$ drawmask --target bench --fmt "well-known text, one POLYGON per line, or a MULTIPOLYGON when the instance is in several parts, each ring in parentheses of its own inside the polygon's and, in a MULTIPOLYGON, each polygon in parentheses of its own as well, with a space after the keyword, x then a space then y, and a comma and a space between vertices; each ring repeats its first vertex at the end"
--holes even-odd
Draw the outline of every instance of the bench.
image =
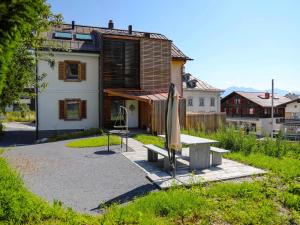
POLYGON ((212 146, 211 145, 210 150, 212 154, 212 166, 214 166, 221 165, 222 163, 222 154, 231 152, 228 150, 223 149, 212 146))
MULTIPOLYGON (((171 168, 170 162, 169 160, 168 151, 165 149, 163 149, 151 144, 144 145, 144 147, 148 149, 148 156, 147 160, 150 162, 157 162, 158 160, 158 155, 160 155, 164 157, 163 161, 164 167, 165 170, 169 171, 171 168)), ((175 169, 176 167, 176 160, 178 157, 179 156, 175 155, 175 169)))

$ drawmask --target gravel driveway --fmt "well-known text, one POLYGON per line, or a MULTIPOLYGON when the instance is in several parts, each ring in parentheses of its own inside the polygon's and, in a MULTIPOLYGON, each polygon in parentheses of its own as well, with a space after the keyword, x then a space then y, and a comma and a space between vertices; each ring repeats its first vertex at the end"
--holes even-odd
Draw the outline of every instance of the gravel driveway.
POLYGON ((35 193, 51 202, 54 200, 61 200, 66 207, 71 207, 76 210, 82 212, 98 212, 98 207, 100 203, 113 201, 126 202, 135 196, 156 189, 145 177, 145 173, 123 156, 120 152, 120 148, 117 146, 112 147, 112 153, 107 153, 105 148, 70 149, 64 146, 69 141, 60 141, 62 142, 49 143, 17 147, 3 154, 8 160, 11 166, 17 169, 21 174, 26 185, 35 193))

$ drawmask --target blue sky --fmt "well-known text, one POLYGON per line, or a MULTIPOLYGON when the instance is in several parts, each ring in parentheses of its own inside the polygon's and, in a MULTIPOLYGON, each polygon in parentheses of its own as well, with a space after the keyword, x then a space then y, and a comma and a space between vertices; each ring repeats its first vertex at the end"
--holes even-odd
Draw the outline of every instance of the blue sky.
POLYGON ((127 0, 63 0, 48 0, 52 7, 52 11, 62 13, 66 23, 75 20, 77 24, 100 26, 107 26, 108 19, 113 19, 116 28, 127 29, 128 25, 132 24, 134 30, 163 33, 170 39, 186 54, 195 60, 186 63, 186 72, 190 72, 199 78, 219 88, 226 88, 230 86, 238 86, 251 87, 264 90, 270 88, 271 79, 275 78, 275 87, 290 90, 300 90, 300 0, 294 0, 184 0, 153 0, 149 1, 127 0))

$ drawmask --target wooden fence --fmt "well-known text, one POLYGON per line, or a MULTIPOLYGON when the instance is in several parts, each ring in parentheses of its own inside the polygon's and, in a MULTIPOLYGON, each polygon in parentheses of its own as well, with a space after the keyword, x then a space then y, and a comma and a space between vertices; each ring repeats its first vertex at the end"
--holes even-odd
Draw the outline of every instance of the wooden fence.
POLYGON ((207 131, 213 131, 219 128, 220 126, 225 124, 226 117, 226 113, 221 113, 223 112, 219 113, 187 113, 186 115, 186 119, 185 128, 188 129, 201 129, 207 131))
MULTIPOLYGON (((166 101, 164 100, 160 101, 153 101, 152 105, 151 122, 152 127, 151 128, 152 132, 159 135, 160 134, 164 134, 165 132, 165 117, 166 101)), ((184 99, 180 99, 179 104, 179 115, 180 125, 181 127, 185 127, 186 117, 186 100, 184 99)))

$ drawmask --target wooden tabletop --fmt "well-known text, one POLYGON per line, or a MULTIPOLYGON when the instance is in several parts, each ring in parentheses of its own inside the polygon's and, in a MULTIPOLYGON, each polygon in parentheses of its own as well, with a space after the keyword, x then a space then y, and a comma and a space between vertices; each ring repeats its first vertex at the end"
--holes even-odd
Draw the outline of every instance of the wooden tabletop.
MULTIPOLYGON (((197 137, 189 135, 183 134, 180 135, 181 139, 181 143, 184 144, 188 145, 199 144, 207 144, 218 143, 218 141, 204 138, 197 137)), ((161 137, 165 138, 165 135, 158 135, 161 137)))

